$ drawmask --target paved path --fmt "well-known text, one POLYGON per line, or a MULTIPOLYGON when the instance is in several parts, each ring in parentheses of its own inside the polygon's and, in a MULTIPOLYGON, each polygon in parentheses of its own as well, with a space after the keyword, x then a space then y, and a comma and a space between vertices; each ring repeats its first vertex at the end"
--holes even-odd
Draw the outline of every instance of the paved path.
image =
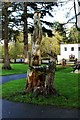
POLYGON ((71 109, 73 110, 69 109, 54 108, 53 106, 49 106, 35 105, 23 103, 16 103, 5 100, 3 100, 2 103, 2 109, 3 107, 2 112, 3 119, 4 118, 78 118, 78 110, 76 109, 71 109))
POLYGON ((6 76, 0 76, 0 84, 2 84, 9 81, 14 80, 25 78, 27 77, 27 73, 23 74, 18 74, 6 76))
MULTIPOLYGON (((49 106, 35 105, 24 103, 18 103, 12 102, 5 100, 0 99, 0 103, 2 103, 2 113, 0 112, 0 119, 2 115, 2 118, 78 118, 79 116, 79 110, 75 109, 66 109, 58 108, 51 106, 49 106)), ((2 79, 3 82, 2 83, 8 82, 9 81, 18 79, 22 78, 26 78, 27 75, 25 74, 20 74, 22 75, 17 75, 3 76, 2 79)), ((0 111, 1 111, 1 105, 0 107, 0 111)))

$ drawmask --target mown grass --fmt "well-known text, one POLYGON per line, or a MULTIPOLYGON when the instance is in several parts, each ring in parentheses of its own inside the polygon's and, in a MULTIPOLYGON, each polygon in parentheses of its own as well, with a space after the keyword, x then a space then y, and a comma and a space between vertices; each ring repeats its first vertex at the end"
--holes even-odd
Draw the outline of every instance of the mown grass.
POLYGON ((47 97, 41 96, 41 95, 35 98, 34 96, 33 98, 31 93, 29 94, 24 95, 22 94, 25 88, 26 84, 26 79, 24 79, 13 81, 8 82, 2 85, 2 98, 13 101, 18 102, 29 103, 38 104, 47 105, 51 105, 59 107, 76 108, 80 107, 79 104, 79 92, 80 88, 79 87, 80 83, 79 80, 80 74, 71 73, 72 69, 71 67, 67 67, 63 69, 60 67, 58 67, 55 74, 55 79, 54 84, 58 94, 60 94, 60 96, 55 96, 51 95, 47 97))
POLYGON ((15 74, 26 73, 28 68, 28 65, 23 63, 21 64, 17 63, 19 64, 11 64, 11 68, 13 69, 9 70, 3 70, 1 69, 2 65, 1 63, 0 65, 0 75, 8 75, 15 74))

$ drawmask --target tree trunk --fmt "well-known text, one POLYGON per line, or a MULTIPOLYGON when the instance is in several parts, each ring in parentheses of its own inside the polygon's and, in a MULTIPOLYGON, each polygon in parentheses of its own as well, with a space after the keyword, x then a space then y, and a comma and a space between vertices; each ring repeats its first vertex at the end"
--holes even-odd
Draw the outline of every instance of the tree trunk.
POLYGON ((27 20, 27 2, 24 2, 24 32, 23 30, 24 34, 24 54, 25 62, 28 63, 28 33, 27 20))
POLYGON ((52 61, 52 62, 45 66, 30 66, 28 73, 28 77, 26 85, 26 92, 29 93, 27 92, 32 92, 34 96, 37 96, 41 94, 42 95, 46 95, 51 94, 55 95, 57 93, 53 85, 54 85, 54 81, 55 71, 55 62, 52 61))
MULTIPOLYGON (((8 3, 4 3, 4 28, 2 25, 4 32, 4 66, 3 64, 2 69, 11 69, 9 58, 8 47, 8 22, 9 24, 8 15, 8 3)), ((3 35, 2 34, 2 36, 3 36, 3 35)))
POLYGON ((44 95, 51 94, 56 94, 56 90, 54 89, 53 85, 55 70, 55 62, 53 58, 53 56, 51 56, 51 61, 48 65, 44 66, 41 66, 41 57, 40 46, 42 38, 42 29, 40 21, 40 16, 41 14, 38 10, 36 13, 35 11, 34 18, 34 30, 32 40, 32 48, 31 55, 29 60, 30 60, 29 64, 28 77, 26 85, 26 92, 32 92, 34 96, 36 96, 40 94, 44 95))

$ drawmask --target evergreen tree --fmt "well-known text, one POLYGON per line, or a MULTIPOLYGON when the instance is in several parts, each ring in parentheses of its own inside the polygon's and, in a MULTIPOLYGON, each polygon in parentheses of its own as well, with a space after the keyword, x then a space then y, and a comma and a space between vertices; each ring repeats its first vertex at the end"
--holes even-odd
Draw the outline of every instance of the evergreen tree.
POLYGON ((5 69, 11 69, 9 58, 8 47, 8 30, 9 18, 8 18, 10 14, 10 11, 9 13, 8 9, 10 5, 10 3, 6 2, 8 3, 3 3, 2 10, 2 16, 3 14, 2 21, 2 39, 4 39, 4 63, 2 68, 5 69))

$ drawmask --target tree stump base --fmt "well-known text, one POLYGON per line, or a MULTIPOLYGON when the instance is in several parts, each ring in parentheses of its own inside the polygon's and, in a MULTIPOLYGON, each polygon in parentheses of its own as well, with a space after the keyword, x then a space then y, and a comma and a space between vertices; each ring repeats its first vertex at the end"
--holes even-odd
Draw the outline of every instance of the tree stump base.
POLYGON ((54 64, 52 62, 48 65, 44 66, 30 66, 28 73, 28 77, 26 85, 26 91, 25 89, 26 93, 32 92, 34 96, 43 95, 54 94, 55 96, 56 92, 56 91, 54 87, 53 88, 53 84, 55 72, 54 64))
POLYGON ((3 64, 2 69, 7 70, 11 70, 12 69, 10 65, 4 65, 3 64))

